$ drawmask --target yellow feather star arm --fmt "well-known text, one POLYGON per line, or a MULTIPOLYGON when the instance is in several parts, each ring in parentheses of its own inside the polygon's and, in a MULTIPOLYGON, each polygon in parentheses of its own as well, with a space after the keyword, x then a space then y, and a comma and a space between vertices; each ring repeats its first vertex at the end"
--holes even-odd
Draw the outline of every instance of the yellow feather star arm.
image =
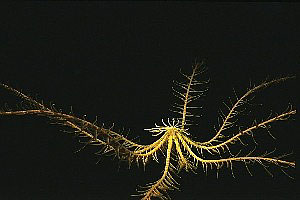
POLYGON ((237 141, 238 141, 241 136, 244 135, 248 134, 248 135, 252 134, 252 131, 256 130, 254 129, 262 128, 266 127, 267 124, 280 120, 285 120, 291 115, 292 115, 296 114, 296 110, 291 110, 287 112, 286 112, 269 119, 258 124, 241 131, 240 132, 229 139, 219 144, 215 145, 211 145, 211 143, 202 143, 194 141, 188 137, 184 135, 183 136, 186 141, 196 147, 200 149, 208 150, 213 150, 217 151, 218 148, 220 148, 224 149, 225 146, 229 144, 233 144, 237 141), (206 145, 209 144, 210 144, 210 146, 206 145))
POLYGON ((177 183, 173 178, 171 175, 171 171, 174 170, 173 167, 170 162, 171 160, 171 154, 173 143, 173 136, 169 136, 168 138, 168 142, 167 153, 165 161, 165 166, 162 177, 157 181, 145 187, 146 191, 140 191, 142 192, 141 196, 143 196, 142 200, 151 200, 152 197, 157 197, 161 199, 168 199, 165 195, 167 190, 174 189, 179 189, 176 187, 177 183))

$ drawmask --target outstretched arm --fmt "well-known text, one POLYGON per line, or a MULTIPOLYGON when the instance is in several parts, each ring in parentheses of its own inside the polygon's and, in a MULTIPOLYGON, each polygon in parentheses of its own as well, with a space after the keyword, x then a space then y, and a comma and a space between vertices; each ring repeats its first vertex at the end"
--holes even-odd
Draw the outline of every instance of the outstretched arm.
POLYGON ((167 190, 178 188, 175 186, 178 184, 174 179, 170 173, 174 170, 174 166, 172 166, 171 161, 171 154, 173 143, 173 138, 174 137, 170 136, 168 138, 168 142, 167 153, 165 161, 165 166, 162 177, 160 179, 153 183, 145 187, 146 190, 141 192, 140 196, 143 196, 142 200, 151 200, 152 197, 157 197, 161 199, 168 199, 165 195, 167 190))
POLYGON ((209 165, 212 168, 214 166, 218 169, 220 169, 225 164, 232 169, 232 163, 237 161, 241 161, 245 163, 246 167, 248 162, 257 162, 263 166, 268 173, 270 173, 266 168, 265 164, 263 163, 272 163, 280 167, 295 167, 295 162, 285 161, 286 160, 281 160, 280 157, 276 158, 270 158, 262 156, 249 156, 249 153, 247 156, 235 157, 226 158, 220 159, 211 159, 207 160, 200 157, 195 153, 193 152, 192 147, 188 143, 185 138, 184 138, 179 134, 177 134, 178 137, 183 146, 185 151, 190 155, 190 159, 192 159, 195 167, 198 167, 199 163, 203 168, 206 172, 209 165))
POLYGON ((24 100, 31 105, 34 109, 30 110, 10 111, 0 111, 0 115, 38 115, 45 116, 50 119, 57 123, 73 129, 75 133, 79 134, 87 138, 88 142, 85 144, 95 144, 102 145, 106 146, 106 152, 111 151, 115 151, 115 153, 123 159, 127 159, 131 162, 132 160, 136 159, 136 155, 132 152, 136 149, 144 148, 148 145, 140 145, 133 142, 121 135, 109 129, 103 128, 105 127, 100 127, 95 124, 79 118, 72 115, 62 113, 50 108, 17 90, 6 85, 0 83, 0 86, 8 90, 17 96, 24 100))
MULTIPOLYGON (((241 106, 247 102, 248 100, 247 98, 252 94, 260 90, 268 87, 274 84, 282 82, 295 77, 282 77, 284 78, 275 79, 268 82, 263 82, 263 83, 259 85, 254 87, 246 92, 243 96, 239 98, 229 111, 227 115, 223 120, 222 124, 214 137, 209 140, 209 141, 201 143, 203 145, 211 145, 211 143, 215 141, 219 138, 220 138, 222 132, 227 129, 232 127, 233 124, 232 119, 238 115, 239 113, 237 110, 237 108, 241 106)), ((294 110, 292 111, 281 114, 285 116, 288 115, 295 114, 296 110, 294 110)), ((278 120, 280 118, 276 118, 273 120, 267 120, 270 121, 270 122, 278 120)))
POLYGON ((268 126, 271 123, 281 120, 285 120, 292 115, 296 114, 296 110, 291 109, 288 111, 284 112, 281 114, 267 120, 261 122, 246 129, 241 131, 237 134, 225 141, 221 143, 213 145, 212 144, 207 142, 205 143, 196 142, 184 135, 183 136, 184 139, 190 144, 201 150, 205 150, 211 153, 214 152, 219 152, 220 149, 224 150, 229 148, 228 145, 233 144, 238 141, 240 141, 240 137, 244 135, 252 135, 255 130, 259 128, 264 128, 268 126))
POLYGON ((185 129, 186 125, 192 125, 188 123, 188 122, 192 121, 188 117, 198 117, 190 112, 191 109, 199 108, 201 107, 191 106, 190 107, 190 103, 198 99, 203 96, 203 95, 206 90, 200 90, 195 88, 198 87, 207 83, 209 82, 207 81, 200 82, 200 81, 196 79, 204 70, 203 68, 204 62, 198 63, 197 61, 193 66, 192 74, 191 75, 187 75, 181 72, 181 74, 185 77, 186 81, 182 83, 174 81, 174 83, 177 87, 179 89, 172 88, 175 96, 178 97, 181 102, 181 104, 177 104, 175 103, 172 107, 174 108, 170 111, 172 111, 181 115, 180 119, 181 121, 181 129, 185 129))

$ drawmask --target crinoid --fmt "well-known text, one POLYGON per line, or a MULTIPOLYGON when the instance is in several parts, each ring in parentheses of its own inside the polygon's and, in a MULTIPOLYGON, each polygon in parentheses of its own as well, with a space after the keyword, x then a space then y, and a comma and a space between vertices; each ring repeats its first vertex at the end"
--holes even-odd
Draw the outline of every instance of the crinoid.
POLYGON ((179 114, 178 118, 170 118, 163 120, 161 124, 149 129, 145 129, 158 139, 150 145, 140 145, 119 134, 110 128, 106 128, 77 117, 72 114, 67 114, 56 110, 53 106, 48 107, 34 99, 5 84, 0 84, 4 88, 15 94, 23 100, 31 105, 30 109, 16 110, 1 110, 0 115, 34 115, 45 116, 56 123, 71 128, 76 135, 86 138, 85 145, 97 145, 101 148, 100 152, 104 154, 112 154, 121 160, 127 161, 130 166, 133 163, 142 163, 144 166, 152 160, 157 161, 164 157, 164 167, 162 175, 158 180, 142 188, 137 195, 144 200, 149 200, 154 198, 167 199, 169 198, 167 191, 177 189, 179 185, 173 177, 173 175, 178 174, 181 169, 188 171, 194 171, 200 166, 206 173, 209 168, 216 168, 217 172, 221 167, 226 166, 232 170, 233 164, 237 162, 243 162, 248 170, 247 165, 255 162, 261 164, 267 171, 267 166, 271 164, 277 165, 280 169, 288 167, 295 167, 295 162, 282 160, 283 156, 275 157, 267 157, 269 153, 259 156, 254 156, 252 151, 244 156, 234 155, 230 152, 230 148, 237 143, 243 143, 241 139, 248 136, 253 136, 257 129, 268 129, 271 124, 277 121, 286 120, 291 116, 296 114, 296 110, 291 107, 287 110, 279 114, 271 116, 265 120, 259 122, 255 122, 246 128, 237 125, 235 122, 239 115, 242 107, 249 103, 253 94, 260 90, 275 84, 283 82, 294 77, 284 77, 264 82, 247 90, 247 92, 230 104, 225 104, 228 109, 227 114, 221 114, 219 127, 217 128, 214 136, 206 142, 201 142, 191 139, 190 133, 188 127, 192 125, 190 120, 193 115, 191 111, 193 108, 192 103, 203 95, 204 90, 199 88, 207 82, 201 82, 196 78, 202 73, 203 63, 194 63, 191 75, 182 74, 186 80, 185 82, 175 82, 174 94, 178 97, 181 103, 174 105, 174 112, 179 114), (207 159, 203 155, 203 153, 208 153, 216 157, 207 159), (237 132, 231 132, 233 126, 238 127, 237 132), (229 152, 227 157, 221 156, 229 152))

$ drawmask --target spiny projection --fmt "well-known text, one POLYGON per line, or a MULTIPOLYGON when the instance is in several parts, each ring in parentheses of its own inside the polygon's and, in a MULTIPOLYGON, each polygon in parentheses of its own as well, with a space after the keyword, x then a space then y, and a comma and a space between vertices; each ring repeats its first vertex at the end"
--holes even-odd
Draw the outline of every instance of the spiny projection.
POLYGON ((0 84, 1 87, 11 92, 22 99, 26 103, 30 106, 20 110, 1 110, 0 115, 34 115, 45 116, 55 123, 72 129, 72 133, 85 138, 84 145, 95 145, 99 146, 99 150, 96 154, 102 155, 103 154, 113 155, 123 161, 127 161, 130 167, 132 163, 147 165, 152 160, 157 162, 164 157, 164 167, 162 175, 158 180, 145 186, 141 186, 138 190, 138 194, 132 196, 139 196, 144 200, 149 200, 154 198, 169 199, 167 192, 169 190, 179 189, 179 184, 173 176, 178 174, 182 168, 187 171, 194 171, 200 166, 205 172, 215 167, 218 171, 221 167, 226 166, 232 170, 233 163, 238 162, 243 162, 250 173, 247 165, 257 162, 262 165, 267 172, 270 173, 267 168, 267 164, 274 164, 281 168, 295 167, 295 162, 282 160, 285 155, 277 157, 267 157, 270 153, 259 156, 252 156, 253 151, 244 156, 233 155, 230 151, 231 146, 239 142, 243 144, 241 137, 248 136, 254 136, 254 132, 258 129, 268 129, 271 123, 278 121, 285 120, 296 113, 296 109, 290 106, 287 110, 258 123, 256 122, 252 125, 246 128, 241 128, 230 137, 226 136, 224 132, 230 130, 235 126, 240 113, 239 107, 242 107, 251 100, 251 96, 259 90, 264 89, 272 85, 283 82, 294 77, 284 77, 264 82, 247 90, 245 94, 230 104, 225 104, 228 110, 226 115, 222 112, 220 117, 221 121, 218 129, 213 137, 207 141, 203 142, 194 141, 190 136, 189 127, 193 125, 191 118, 196 116, 191 111, 199 106, 191 106, 192 102, 202 97, 206 89, 198 89, 208 83, 205 81, 199 81, 198 78, 203 71, 203 62, 193 64, 191 75, 187 75, 181 72, 186 82, 174 82, 177 88, 172 88, 175 96, 179 98, 180 103, 174 103, 172 111, 180 116, 173 118, 168 118, 166 122, 162 119, 162 124, 145 130, 150 132, 155 137, 159 137, 156 141, 148 145, 141 145, 114 131, 113 128, 106 128, 96 122, 93 123, 75 116, 74 114, 67 114, 60 111, 56 110, 54 106, 47 107, 42 103, 5 84, 0 84), (231 156, 225 158, 205 159, 202 152, 207 152, 214 156, 220 156, 228 151, 231 156))

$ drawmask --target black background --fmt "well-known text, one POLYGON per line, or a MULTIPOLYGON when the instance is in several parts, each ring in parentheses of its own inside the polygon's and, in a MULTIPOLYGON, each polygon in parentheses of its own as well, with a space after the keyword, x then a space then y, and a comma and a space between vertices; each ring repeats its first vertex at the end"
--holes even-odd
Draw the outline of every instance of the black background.
MULTIPOLYGON (((217 124, 218 110, 229 96, 233 96, 233 87, 240 96, 249 87, 249 82, 258 83, 266 79, 295 74, 299 71, 299 49, 296 48, 299 35, 296 31, 299 11, 299 4, 289 3, 249 3, 245 4, 229 3, 203 3, 157 2, 81 3, 36 2, 0 5, 0 37, 0 81, 6 83, 42 100, 48 105, 54 101, 57 107, 69 113, 71 105, 77 117, 86 114, 91 122, 98 116, 98 121, 105 123, 108 128, 114 122, 116 131, 121 129, 130 130, 129 138, 139 137, 140 143, 148 143, 154 140, 143 128, 151 128, 163 118, 174 117, 168 109, 175 100, 171 93, 172 80, 180 80, 179 69, 189 73, 195 59, 206 59, 208 71, 203 75, 203 80, 210 78, 209 89, 206 97, 198 103, 204 106, 198 127, 194 127, 192 134, 201 139, 201 132, 209 138, 213 126, 217 124)), ((73 153, 81 147, 76 138, 59 131, 60 127, 50 125, 43 117, 1 116, 0 125, 1 130, 0 161, 0 199, 139 199, 131 196, 137 187, 158 179, 163 169, 163 161, 159 164, 150 164, 146 169, 134 167, 128 171, 126 164, 121 164, 109 157, 103 157, 96 166, 97 156, 92 154, 98 149, 89 147, 78 153, 73 153)), ((275 177, 271 177, 258 165, 251 166, 252 178, 241 163, 234 166, 235 178, 232 177, 230 170, 224 168, 216 180, 215 170, 210 170, 207 177, 200 167, 196 174, 181 172, 181 179, 177 178, 181 191, 169 192, 173 199, 299 199, 299 193, 296 189, 296 181, 286 176, 277 167, 270 167, 275 177)), ((290 103, 296 107, 296 80, 291 80, 263 91, 259 93, 254 101, 265 105, 256 110, 258 120, 266 118, 271 110, 278 112, 284 111, 290 103)), ((285 122, 279 122, 271 129, 276 141, 262 131, 261 148, 270 151, 277 146, 277 154, 296 150, 296 122, 292 120, 285 122)), ((1 106, 7 103, 14 109, 20 100, 1 88, 0 97, 1 106)), ((288 170, 289 174, 296 176, 295 170, 288 170)), ((285 159, 290 160, 296 159, 294 155, 285 159)))

